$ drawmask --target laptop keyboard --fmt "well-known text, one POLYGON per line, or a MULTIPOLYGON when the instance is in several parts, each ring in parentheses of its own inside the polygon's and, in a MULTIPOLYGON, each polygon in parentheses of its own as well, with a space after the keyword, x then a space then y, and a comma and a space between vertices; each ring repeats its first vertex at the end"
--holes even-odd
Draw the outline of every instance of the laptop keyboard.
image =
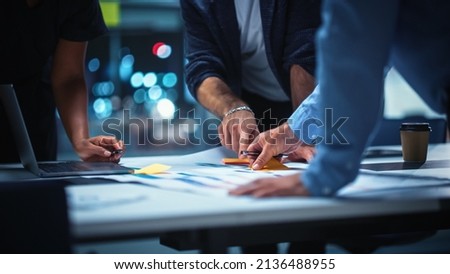
POLYGON ((62 163, 39 163, 39 168, 44 171, 50 173, 68 172, 77 171, 84 171, 93 170, 91 165, 89 166, 82 162, 66 162, 62 163))

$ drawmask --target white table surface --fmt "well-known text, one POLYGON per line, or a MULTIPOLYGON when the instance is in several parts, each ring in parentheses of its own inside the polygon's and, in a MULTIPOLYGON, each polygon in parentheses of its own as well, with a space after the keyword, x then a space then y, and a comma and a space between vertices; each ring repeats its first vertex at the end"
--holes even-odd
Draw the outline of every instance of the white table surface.
MULTIPOLYGON (((143 233, 155 233, 195 229, 261 224, 271 224, 295 221, 332 220, 351 218, 427 212, 439 212, 441 202, 435 197, 450 197, 450 191, 430 188, 422 192, 428 194, 421 197, 415 190, 413 195, 394 195, 395 199, 373 198, 364 199, 332 198, 276 198, 256 199, 248 197, 214 196, 170 190, 130 183, 113 183, 109 184, 78 185, 66 187, 70 203, 69 211, 73 234, 76 238, 115 237, 125 237, 143 233)), ((223 149, 215 149, 194 154, 182 156, 124 158, 124 165, 140 167, 156 161, 165 164, 180 168, 186 168, 193 159, 204 161, 214 161, 231 155, 223 149)), ((435 146, 430 146, 428 160, 450 159, 450 144, 435 146)), ((390 162, 402 161, 399 157, 366 160, 365 163, 390 162)))

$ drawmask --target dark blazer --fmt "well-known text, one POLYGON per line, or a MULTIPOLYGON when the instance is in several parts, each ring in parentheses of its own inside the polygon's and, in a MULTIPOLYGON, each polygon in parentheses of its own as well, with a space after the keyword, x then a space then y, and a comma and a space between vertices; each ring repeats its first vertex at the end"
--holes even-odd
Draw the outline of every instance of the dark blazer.
MULTIPOLYGON (((185 68, 186 80, 189 89, 195 98, 197 89, 205 78, 213 76, 220 78, 228 84, 234 93, 241 95, 241 66, 240 35, 233 0, 180 0, 182 15, 185 22, 185 49, 188 62, 185 68)), ((270 67, 286 94, 290 97, 289 71, 292 64, 297 64, 313 75, 315 71, 315 48, 314 43, 315 33, 320 23, 320 1, 316 0, 260 0, 262 23, 266 50, 270 67)))

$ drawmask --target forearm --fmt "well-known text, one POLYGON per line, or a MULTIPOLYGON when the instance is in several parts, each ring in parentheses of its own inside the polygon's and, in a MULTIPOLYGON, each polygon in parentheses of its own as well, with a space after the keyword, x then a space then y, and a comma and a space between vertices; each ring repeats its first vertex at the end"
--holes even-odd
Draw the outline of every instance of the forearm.
POLYGON ((74 146, 82 140, 89 138, 87 111, 87 97, 86 86, 83 78, 75 76, 74 77, 63 82, 55 83, 53 87, 55 100, 59 113, 68 137, 74 146))
POLYGON ((315 78, 299 65, 292 65, 290 69, 290 75, 291 95, 291 99, 294 110, 311 94, 315 87, 315 78))
POLYGON ((87 44, 86 42, 76 42, 60 39, 53 56, 52 73, 51 81, 54 94, 55 102, 68 137, 76 149, 80 141, 89 138, 87 111, 87 93, 84 75, 84 61, 87 44))
POLYGON ((230 88, 220 79, 216 77, 209 77, 202 82, 197 90, 197 96, 199 103, 211 112, 220 118, 224 117, 225 113, 234 108, 241 106, 247 106, 247 104, 232 92, 230 88))

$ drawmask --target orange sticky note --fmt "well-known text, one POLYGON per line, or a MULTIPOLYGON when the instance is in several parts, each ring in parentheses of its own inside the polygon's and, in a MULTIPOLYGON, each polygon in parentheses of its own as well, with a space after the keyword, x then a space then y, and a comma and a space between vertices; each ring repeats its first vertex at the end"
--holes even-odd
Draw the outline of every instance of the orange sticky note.
POLYGON ((249 165, 249 159, 247 158, 240 159, 238 158, 223 158, 222 161, 224 164, 237 165, 249 165))
MULTIPOLYGON (((289 168, 273 157, 261 170, 265 171, 276 170, 285 170, 289 169, 289 168)), ((249 165, 249 159, 247 158, 242 159, 236 158, 226 158, 222 159, 223 164, 238 165, 249 165)))
POLYGON ((267 170, 265 171, 276 170, 288 170, 289 168, 276 159, 275 158, 271 158, 267 164, 265 165, 264 166, 261 170, 267 170))

